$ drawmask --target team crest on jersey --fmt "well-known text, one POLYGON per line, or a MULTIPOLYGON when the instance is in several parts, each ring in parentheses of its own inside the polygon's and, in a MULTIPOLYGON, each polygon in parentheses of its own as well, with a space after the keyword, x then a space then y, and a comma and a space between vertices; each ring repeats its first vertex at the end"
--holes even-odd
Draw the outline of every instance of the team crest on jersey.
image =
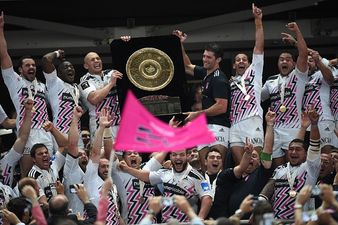
POLYGON ((90 87, 89 83, 86 81, 81 84, 81 88, 84 90, 89 87, 90 87))
POLYGON ((202 190, 205 191, 209 191, 210 189, 209 185, 206 181, 202 181, 201 184, 202 190))

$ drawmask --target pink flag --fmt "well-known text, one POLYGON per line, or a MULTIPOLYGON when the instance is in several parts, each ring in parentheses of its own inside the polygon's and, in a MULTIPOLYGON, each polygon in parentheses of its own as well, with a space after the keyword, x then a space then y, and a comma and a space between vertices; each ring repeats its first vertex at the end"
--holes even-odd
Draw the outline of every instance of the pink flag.
POLYGON ((203 144, 213 143, 215 140, 213 133, 208 130, 205 115, 203 114, 199 116, 194 120, 185 126, 180 128, 174 128, 155 117, 139 102, 129 89, 122 114, 115 144, 115 150, 134 150, 140 152, 170 151, 181 150, 203 144))

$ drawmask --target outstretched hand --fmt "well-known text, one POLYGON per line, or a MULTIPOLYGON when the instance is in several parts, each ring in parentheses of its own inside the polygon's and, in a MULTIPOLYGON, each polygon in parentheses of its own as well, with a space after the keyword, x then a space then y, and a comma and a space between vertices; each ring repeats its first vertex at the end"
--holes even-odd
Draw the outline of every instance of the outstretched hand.
POLYGON ((269 107, 267 112, 265 118, 267 125, 271 125, 273 126, 275 122, 276 117, 276 113, 270 110, 270 107, 269 107))
POLYGON ((99 120, 99 126, 105 127, 109 127, 112 121, 111 119, 110 112, 107 108, 105 108, 101 110, 99 120))
POLYGON ((311 124, 315 125, 318 124, 319 116, 319 115, 314 108, 314 106, 312 105, 310 105, 308 110, 307 113, 311 122, 311 124))
POLYGON ((172 33, 172 34, 177 36, 178 37, 179 37, 181 43, 183 43, 187 38, 187 34, 179 30, 174 30, 172 33))
POLYGON ((291 22, 287 24, 286 27, 290 30, 295 32, 299 31, 299 28, 296 22, 291 22))
POLYGON ((282 37, 282 40, 283 42, 292 46, 296 45, 297 44, 297 40, 291 35, 287 33, 283 32, 281 33, 282 37))
POLYGON ((246 153, 251 155, 254 149, 253 145, 248 137, 246 137, 246 142, 244 148, 244 150, 246 153))
POLYGON ((254 3, 252 3, 252 10, 253 16, 257 19, 262 19, 263 13, 262 15, 262 10, 260 8, 256 7, 254 3))

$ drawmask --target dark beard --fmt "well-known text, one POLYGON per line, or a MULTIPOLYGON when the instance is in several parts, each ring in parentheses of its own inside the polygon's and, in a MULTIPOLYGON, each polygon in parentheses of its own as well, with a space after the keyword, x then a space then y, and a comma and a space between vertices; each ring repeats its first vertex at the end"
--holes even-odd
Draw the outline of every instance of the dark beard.
POLYGON ((184 171, 187 167, 187 163, 188 165, 187 160, 184 164, 183 162, 183 169, 181 171, 177 171, 175 167, 175 164, 173 164, 173 168, 175 172, 180 173, 184 171))

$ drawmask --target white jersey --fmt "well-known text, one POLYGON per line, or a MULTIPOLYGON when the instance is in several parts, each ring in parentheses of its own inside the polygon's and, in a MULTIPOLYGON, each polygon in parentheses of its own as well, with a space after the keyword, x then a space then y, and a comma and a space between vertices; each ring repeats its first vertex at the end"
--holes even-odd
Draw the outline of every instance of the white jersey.
POLYGON ((42 129, 41 135, 47 132, 45 132, 42 127, 43 123, 48 119, 47 107, 46 98, 46 89, 44 84, 38 81, 36 86, 31 82, 26 80, 20 76, 14 71, 13 67, 8 68, 2 71, 3 78, 6 85, 8 89, 9 93, 18 115, 17 118, 17 127, 19 131, 23 120, 25 108, 24 110, 24 102, 27 97, 28 99, 29 93, 28 88, 30 89, 33 96, 34 102, 35 112, 32 116, 32 122, 31 129, 42 129))
POLYGON ((319 120, 321 121, 326 120, 334 121, 333 116, 330 107, 330 86, 325 80, 321 71, 316 71, 315 73, 309 76, 308 81, 306 84, 303 99, 302 111, 306 111, 309 107, 311 104, 320 116, 319 120))
POLYGON ((279 74, 269 77, 263 87, 262 92, 262 101, 266 101, 269 97, 271 102, 270 109, 274 112, 276 112, 276 117, 275 128, 300 128, 300 121, 302 105, 302 101, 306 82, 308 78, 307 71, 304 73, 301 72, 296 68, 286 76, 283 76, 279 74), (284 96, 284 100, 283 105, 287 108, 285 112, 280 112, 280 107, 282 106, 281 97, 281 88, 285 83, 284 96))
POLYGON ((46 79, 46 84, 48 91, 47 96, 51 106, 53 117, 53 122, 54 126, 64 134, 68 134, 73 116, 73 110, 75 106, 75 102, 79 101, 79 90, 76 84, 72 85, 61 80, 57 75, 56 69, 51 74, 43 73, 46 79), (75 101, 74 100, 75 97, 75 101))
POLYGON ((274 193, 272 197, 272 204, 274 211, 275 217, 281 219, 290 219, 294 218, 294 206, 296 198, 292 198, 289 193, 291 189, 288 181, 287 174, 288 168, 290 168, 291 178, 295 172, 296 173, 293 186, 293 190, 299 193, 302 188, 306 185, 309 185, 313 187, 316 183, 320 170, 320 166, 321 162, 320 160, 319 141, 314 145, 309 147, 307 158, 306 162, 305 162, 298 166, 292 167, 293 166, 284 165, 277 167, 274 172, 273 178, 275 181, 275 188, 274 193))
POLYGON ((331 86, 330 97, 330 105, 331 111, 333 115, 336 122, 337 124, 338 118, 338 68, 334 67, 332 70, 334 78, 334 82, 331 86))
MULTIPOLYGON (((99 164, 97 163, 93 163, 91 159, 90 158, 84 177, 84 185, 86 189, 89 196, 89 198, 93 204, 97 207, 99 202, 101 189, 103 184, 104 184, 104 180, 99 176, 98 171, 99 164)), ((107 214, 106 219, 106 224, 109 225, 118 225, 119 223, 119 217, 120 217, 118 205, 117 203, 119 202, 116 185, 114 183, 112 189, 112 190, 109 194, 109 202, 107 214)))
POLYGON ((263 55, 253 54, 253 58, 252 63, 246 70, 242 76, 239 75, 234 78, 231 83, 231 114, 230 116, 232 125, 246 119, 257 115, 261 118, 263 118, 263 112, 262 108, 260 104, 261 100, 262 78, 263 66, 264 62, 263 59, 263 55), (241 79, 244 79, 246 93, 240 90, 239 85, 241 88, 241 79), (245 99, 246 95, 251 97, 249 99, 245 99))
POLYGON ((84 181, 84 174, 85 174, 79 165, 79 157, 75 158, 69 154, 66 155, 65 164, 63 170, 63 176, 64 180, 63 181, 65 192, 65 194, 69 200, 69 208, 73 210, 71 211, 76 214, 79 213, 83 216, 84 206, 82 202, 78 197, 76 193, 70 193, 69 185, 78 184, 82 184, 84 181))
POLYGON ((103 108, 107 107, 111 114, 112 126, 118 125, 120 121, 120 113, 119 104, 116 86, 111 89, 109 93, 102 102, 96 105, 90 104, 87 99, 89 94, 93 91, 99 90, 105 86, 109 83, 112 76, 112 71, 103 71, 103 76, 97 75, 93 75, 88 73, 81 78, 80 83, 80 91, 82 102, 85 104, 89 111, 90 122, 90 130, 92 138, 98 126, 100 112, 103 108))
MULTIPOLYGON (((117 187, 122 187, 118 191, 121 197, 122 202, 123 214, 124 214, 124 209, 127 209, 127 215, 122 216, 127 217, 126 224, 139 224, 142 219, 148 214, 149 201, 149 197, 154 196, 154 187, 148 183, 141 182, 140 180, 129 174, 121 171, 117 169, 117 160, 113 162, 112 178, 117 187), (126 196, 123 199, 122 196, 126 196), (143 186, 140 188, 141 184, 143 186), (142 194, 141 190, 142 188, 142 194)), ((156 171, 163 167, 155 158, 151 158, 142 169, 148 171, 156 171)))
POLYGON ((18 162, 22 156, 22 154, 20 154, 13 149, 13 146, 8 152, 0 161, 1 171, 3 179, 2 183, 11 187, 12 187, 13 183, 13 175, 14 169, 18 162))
POLYGON ((0 124, 1 124, 6 120, 4 119, 8 118, 7 114, 6 113, 0 104, 0 124))
MULTIPOLYGON (((171 197, 174 195, 181 195, 185 196, 188 201, 195 211, 197 211, 199 199, 204 196, 208 196, 212 197, 212 192, 210 188, 208 183, 200 173, 188 164, 187 168, 183 172, 179 173, 176 172, 172 169, 162 169, 156 172, 151 172, 149 177, 150 183, 154 185, 162 183, 163 185, 163 189, 164 197, 171 197)), ((171 205, 172 206, 162 207, 162 223, 167 222, 171 218, 175 218, 181 222, 188 222, 188 217, 184 213, 175 206, 171 205)))
POLYGON ((57 195, 56 188, 56 182, 58 178, 58 173, 60 169, 61 169, 65 162, 65 157, 59 152, 55 153, 55 158, 51 165, 49 170, 43 170, 38 167, 34 164, 28 174, 28 178, 29 177, 35 178, 37 182, 40 189, 39 192, 39 196, 41 196, 45 195, 48 200, 52 197, 57 195))

